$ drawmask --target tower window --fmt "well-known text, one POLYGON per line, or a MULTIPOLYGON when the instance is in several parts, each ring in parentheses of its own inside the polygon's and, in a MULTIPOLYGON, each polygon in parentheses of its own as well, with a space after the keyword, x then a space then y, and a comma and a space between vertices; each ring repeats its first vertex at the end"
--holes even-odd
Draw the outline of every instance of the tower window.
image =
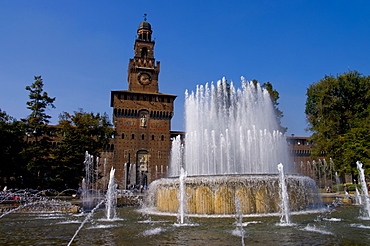
POLYGON ((143 58, 147 58, 148 52, 147 48, 145 47, 143 47, 141 51, 141 57, 143 58))

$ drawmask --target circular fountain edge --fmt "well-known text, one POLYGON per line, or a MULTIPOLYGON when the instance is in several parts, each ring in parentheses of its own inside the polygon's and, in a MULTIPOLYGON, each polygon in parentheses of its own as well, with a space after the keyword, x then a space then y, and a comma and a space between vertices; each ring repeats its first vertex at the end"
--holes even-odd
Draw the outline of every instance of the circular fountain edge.
MULTIPOLYGON (((277 174, 236 174, 234 175, 190 176, 185 179, 186 195, 186 201, 185 208, 187 214, 200 214, 211 215, 236 214, 235 202, 238 201, 243 214, 258 214, 275 213, 280 211, 281 200, 279 194, 279 178, 277 174)), ((176 213, 179 209, 179 191, 180 183, 179 178, 164 178, 155 181, 149 186, 150 194, 147 198, 146 203, 149 207, 153 208, 159 212, 176 213)), ((312 207, 320 203, 315 182, 311 178, 301 175, 291 174, 286 176, 289 199, 289 205, 292 211, 302 211, 312 207)))

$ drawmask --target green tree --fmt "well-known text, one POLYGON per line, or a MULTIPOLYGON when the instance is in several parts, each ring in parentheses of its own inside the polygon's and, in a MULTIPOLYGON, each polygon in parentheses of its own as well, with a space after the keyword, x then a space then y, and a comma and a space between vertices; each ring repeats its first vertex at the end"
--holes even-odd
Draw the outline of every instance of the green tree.
POLYGON ((66 186, 70 188, 75 188, 82 179, 83 175, 83 164, 86 150, 90 154, 100 158, 100 153, 109 142, 113 134, 113 130, 108 117, 105 113, 104 115, 83 112, 81 109, 72 115, 66 112, 60 115, 59 125, 61 140, 55 153, 55 157, 57 165, 53 167, 56 174, 55 181, 61 186, 66 186))
POLYGON ((54 104, 55 98, 49 97, 47 92, 44 92, 43 87, 44 85, 41 76, 34 76, 35 81, 31 86, 27 86, 25 89, 29 91, 29 97, 30 101, 27 102, 27 108, 32 111, 27 118, 23 120, 26 126, 28 138, 32 139, 32 144, 28 145, 24 152, 28 159, 27 167, 30 172, 34 180, 34 185, 38 185, 45 186, 50 174, 51 161, 50 157, 51 151, 51 138, 50 140, 51 133, 48 127, 50 116, 45 112, 48 107, 55 108, 54 104))
POLYGON ((20 154, 25 146, 24 137, 25 136, 23 123, 6 114, 6 112, 0 109, 0 176, 1 178, 0 182, 0 186, 17 187, 22 187, 24 181, 23 178, 27 172, 24 168, 24 160, 20 154))
MULTIPOLYGON (((357 174, 356 161, 361 161, 366 167, 370 167, 370 85, 370 76, 364 76, 360 73, 356 71, 350 71, 343 74, 335 76, 326 76, 316 83, 310 85, 307 91, 307 98, 305 111, 308 123, 308 130, 313 132, 310 139, 314 142, 313 156, 317 158, 323 151, 329 157, 333 158, 337 170, 343 173, 348 172, 357 174)), ((367 169, 368 174, 370 169, 367 169)))

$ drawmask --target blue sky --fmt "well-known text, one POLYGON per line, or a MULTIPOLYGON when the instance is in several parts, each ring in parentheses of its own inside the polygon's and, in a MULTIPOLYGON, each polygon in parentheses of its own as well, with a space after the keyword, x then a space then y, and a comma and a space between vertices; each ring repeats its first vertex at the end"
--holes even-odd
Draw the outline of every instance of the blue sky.
POLYGON ((127 90, 127 71, 129 59, 133 57, 133 46, 138 25, 143 21, 143 14, 147 12, 148 22, 152 24, 156 60, 161 62, 160 92, 177 95, 172 130, 184 130, 183 107, 185 89, 194 90, 196 85, 218 80, 224 77, 240 86, 240 75, 249 80, 256 79, 262 83, 270 81, 280 94, 279 107, 284 113, 283 123, 288 129, 287 135, 309 136, 305 116, 306 88, 327 75, 337 75, 352 69, 370 76, 370 1, 285 0, 203 1, 181 1, 63 0, 2 0, 0 4, 0 108, 18 119, 25 118, 30 113, 27 109, 28 93, 24 88, 34 82, 33 76, 42 75, 45 84, 44 88, 55 101, 56 108, 46 112, 53 117, 52 124, 57 124, 59 114, 64 111, 72 113, 80 108, 88 112, 113 114, 110 105, 110 90, 127 90))

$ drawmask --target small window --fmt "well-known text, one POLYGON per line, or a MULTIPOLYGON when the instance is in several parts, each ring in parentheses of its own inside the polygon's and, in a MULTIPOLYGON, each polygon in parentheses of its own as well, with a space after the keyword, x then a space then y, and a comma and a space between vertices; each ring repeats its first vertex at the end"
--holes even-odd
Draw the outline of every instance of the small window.
POLYGON ((135 139, 135 134, 132 134, 132 139, 135 139))
POLYGON ((141 57, 143 58, 147 58, 148 51, 146 47, 143 47, 141 51, 141 57))
POLYGON ((123 140, 125 136, 123 132, 122 134, 122 138, 123 140))
POLYGON ((153 134, 152 136, 152 140, 155 140, 155 136, 153 134))
POLYGON ((162 141, 164 141, 164 135, 162 135, 161 138, 162 141))
POLYGON ((142 134, 141 138, 143 141, 145 137, 144 134, 142 134))

